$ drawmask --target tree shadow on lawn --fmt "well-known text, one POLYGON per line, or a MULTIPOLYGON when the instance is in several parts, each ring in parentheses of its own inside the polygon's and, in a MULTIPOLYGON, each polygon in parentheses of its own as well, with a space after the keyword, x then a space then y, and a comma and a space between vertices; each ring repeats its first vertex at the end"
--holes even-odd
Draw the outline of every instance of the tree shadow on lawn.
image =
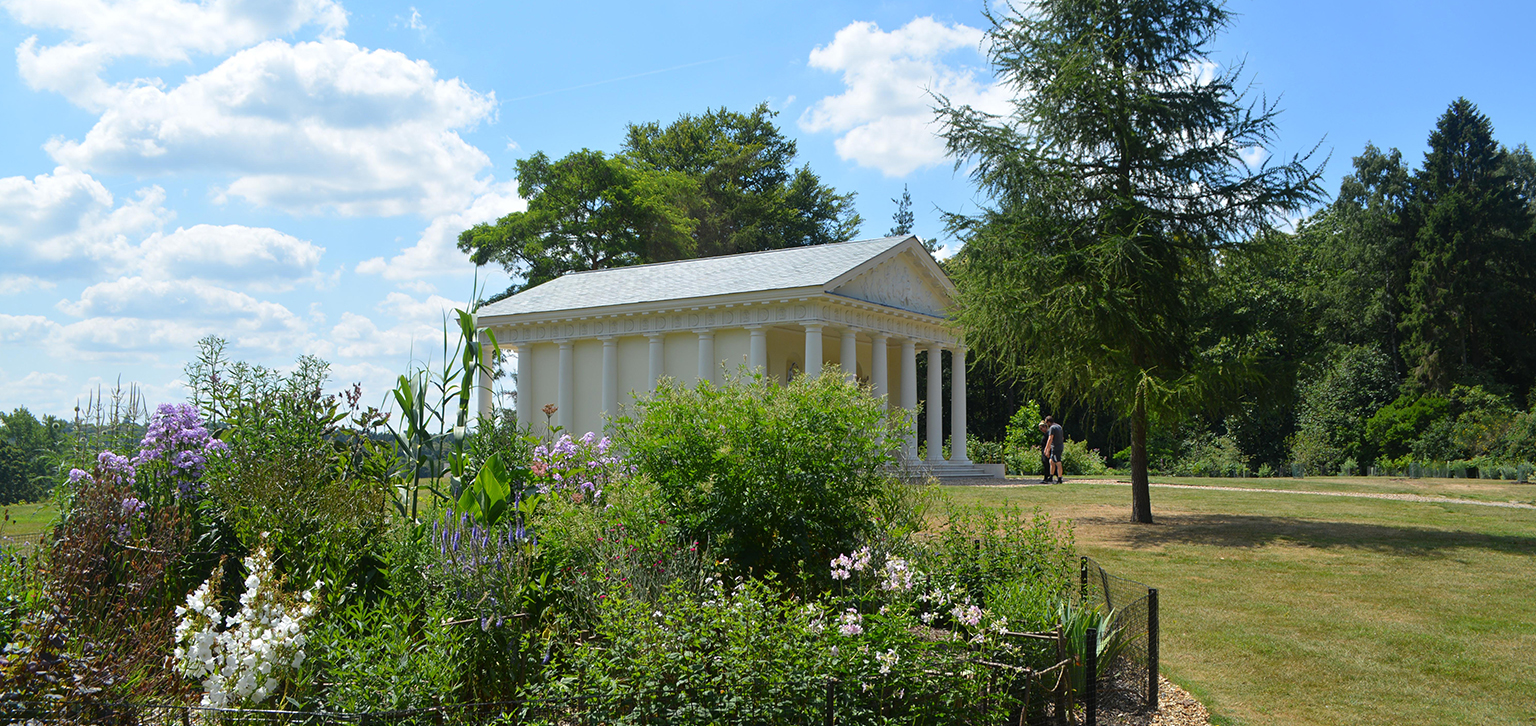
POLYGON ((1536 536, 1504 535, 1414 527, 1401 527, 1362 523, 1248 515, 1165 514, 1159 516, 1157 524, 1147 525, 1093 517, 1074 520, 1077 525, 1098 529, 1105 540, 1136 549, 1152 548, 1173 544, 1185 544, 1235 548, 1255 548, 1281 541, 1314 548, 1355 548, 1396 555, 1437 556, 1449 550, 1473 548, 1509 554, 1536 555, 1536 536))

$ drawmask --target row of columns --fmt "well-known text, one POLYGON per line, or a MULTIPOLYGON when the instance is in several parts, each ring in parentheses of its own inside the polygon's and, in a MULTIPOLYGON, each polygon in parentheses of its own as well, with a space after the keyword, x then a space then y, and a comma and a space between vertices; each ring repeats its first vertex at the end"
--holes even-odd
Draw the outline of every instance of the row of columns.
MULTIPOLYGON (((943 461, 942 444, 942 345, 932 341, 925 346, 928 357, 927 394, 927 462, 943 461)), ((966 425, 966 350, 962 347, 952 348, 951 415, 952 425, 951 462, 968 464, 966 425)), ((559 341, 557 413, 554 423, 569 430, 575 411, 574 341, 559 341)), ((898 404, 911 411, 917 408, 916 339, 900 339, 900 387, 898 404)), ((891 393, 888 379, 890 335, 871 332, 872 352, 871 384, 875 397, 889 397, 891 393)), ((616 336, 602 336, 603 350, 602 373, 603 401, 612 402, 618 399, 618 353, 616 336)), ((805 375, 816 376, 822 372, 822 324, 806 324, 805 329, 805 375)), ((698 379, 717 382, 713 330, 698 330, 698 379)), ((649 333, 649 392, 664 373, 664 333, 649 333)), ((749 364, 750 369, 767 369, 766 329, 760 325, 750 325, 749 364)), ((857 330, 841 329, 840 360, 852 362, 857 359, 857 330)), ((479 411, 482 416, 490 415, 490 372, 487 363, 479 378, 479 411)), ((520 393, 517 398, 518 421, 533 421, 533 396, 520 393)), ((531 379, 531 354, 519 354, 517 368, 519 387, 531 379)), ((906 455, 910 460, 917 454, 915 421, 906 434, 906 455)), ((856 365, 845 364, 843 374, 851 380, 856 374, 856 365)), ((484 332, 479 336, 484 350, 490 344, 484 332)))

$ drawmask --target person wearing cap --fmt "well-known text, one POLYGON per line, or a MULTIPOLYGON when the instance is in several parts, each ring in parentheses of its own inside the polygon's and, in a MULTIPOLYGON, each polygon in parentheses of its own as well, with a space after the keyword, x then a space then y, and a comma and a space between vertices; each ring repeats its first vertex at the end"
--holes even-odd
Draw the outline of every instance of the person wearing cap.
POLYGON ((1055 483, 1062 484, 1062 458, 1064 451, 1064 439, 1062 427, 1050 416, 1046 416, 1039 424, 1039 428, 1046 436, 1045 442, 1042 447, 1042 457, 1045 462, 1043 483, 1050 483, 1053 473, 1055 477, 1055 483))

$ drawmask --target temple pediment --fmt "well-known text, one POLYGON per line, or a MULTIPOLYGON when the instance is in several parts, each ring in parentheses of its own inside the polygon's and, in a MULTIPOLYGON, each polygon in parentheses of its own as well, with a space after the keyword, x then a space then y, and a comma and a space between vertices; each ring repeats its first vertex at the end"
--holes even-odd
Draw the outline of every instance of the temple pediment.
POLYGON ((940 270, 926 254, 919 255, 910 248, 896 250, 895 254, 871 261, 867 269, 856 270, 828 291, 834 294, 899 309, 939 317, 945 317, 953 299, 940 270))

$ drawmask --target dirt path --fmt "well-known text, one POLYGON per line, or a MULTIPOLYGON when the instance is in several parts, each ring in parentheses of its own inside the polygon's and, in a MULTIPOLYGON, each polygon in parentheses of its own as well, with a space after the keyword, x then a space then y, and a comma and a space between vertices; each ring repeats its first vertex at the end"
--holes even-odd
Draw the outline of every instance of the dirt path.
MULTIPOLYGON (((1149 487, 1158 488, 1306 495, 1378 499, 1431 503, 1463 504, 1507 508, 1536 510, 1536 505, 1513 502, 1499 502, 1399 493, 1342 492, 1274 489, 1267 488, 1233 487, 1152 483, 1149 487)), ((1005 484, 992 483, 997 479, 974 479, 945 482, 951 484, 998 487, 1019 487, 1050 486, 1038 483, 1010 480, 1005 484)), ((1129 482, 1118 480, 1095 480, 1075 479, 1068 483, 1108 486, 1130 486, 1129 482)))

